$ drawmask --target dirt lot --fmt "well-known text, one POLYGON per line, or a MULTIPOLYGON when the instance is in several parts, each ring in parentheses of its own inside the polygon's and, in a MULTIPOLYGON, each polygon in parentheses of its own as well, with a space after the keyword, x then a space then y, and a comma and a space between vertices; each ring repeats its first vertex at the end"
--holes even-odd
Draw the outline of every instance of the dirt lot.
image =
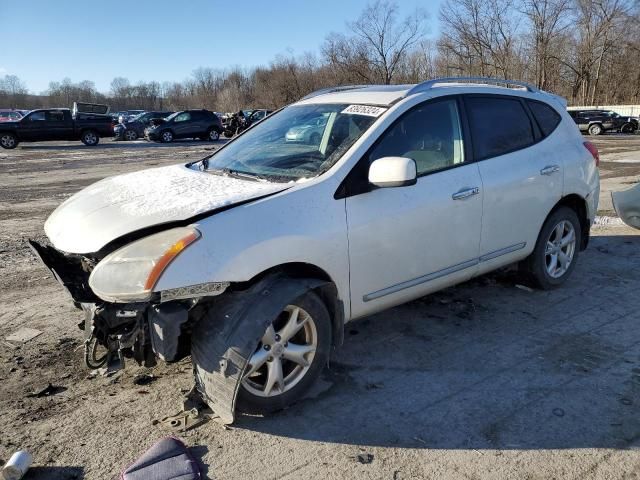
MULTIPOLYGON (((212 479, 341 478, 561 479, 640 478, 640 233, 624 226, 595 227, 591 246, 581 255, 573 276, 566 286, 553 292, 530 291, 516 287, 518 280, 508 273, 494 274, 348 325, 345 345, 335 357, 314 397, 269 418, 241 417, 230 430, 211 422, 182 435, 212 479)), ((5 461, 18 448, 28 448, 36 462, 26 479, 110 479, 166 432, 153 421, 176 412, 182 389, 192 386, 190 361, 154 369, 157 380, 144 386, 133 384, 133 376, 144 370, 130 362, 125 372, 111 378, 93 377, 82 367, 81 334, 75 324, 82 318, 59 287, 27 249, 26 238, 43 238, 42 223, 59 203, 81 188, 108 175, 200 158, 217 145, 200 142, 184 142, 168 145, 105 142, 93 149, 74 143, 24 144, 14 151, 0 151, 0 402, 0 460, 5 461), (5 341, 5 337, 23 327, 39 329, 43 334, 23 344, 5 341), (26 396, 52 383, 53 394, 39 398, 26 396)), ((611 135, 595 140, 602 153, 602 215, 612 215, 608 192, 640 181, 640 138, 611 135)))

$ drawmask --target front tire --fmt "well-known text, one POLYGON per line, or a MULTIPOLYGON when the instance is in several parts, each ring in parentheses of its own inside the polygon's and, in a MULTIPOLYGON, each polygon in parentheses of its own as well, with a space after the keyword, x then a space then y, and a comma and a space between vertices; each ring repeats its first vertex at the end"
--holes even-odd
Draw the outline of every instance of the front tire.
POLYGON ((621 127, 620 132, 626 134, 631 134, 635 133, 636 128, 635 127, 632 123, 626 123, 621 127))
POLYGON ((5 149, 12 149, 16 148, 19 142, 15 134, 7 132, 0 134, 0 146, 5 149))
POLYGON ((550 215, 542 227, 533 252, 524 262, 525 269, 539 287, 545 290, 555 288, 563 284, 571 274, 577 262, 582 233, 579 219, 575 211, 565 206, 559 208, 550 215))
POLYGON ((134 141, 138 139, 138 135, 136 131, 134 130, 129 129, 125 131, 124 135, 124 139, 128 141, 134 141))
POLYGON ((174 138, 173 133, 169 130, 164 130, 160 135, 160 141, 163 143, 170 143, 172 142, 174 138))
POLYGON ((93 130, 88 130, 84 132, 83 132, 81 136, 81 142, 87 146, 94 146, 98 145, 99 141, 99 135, 93 130))
POLYGON ((266 414, 282 409, 298 401, 317 380, 328 360, 331 346, 331 322, 329 313, 323 301, 314 292, 310 291, 290 302, 263 335, 259 344, 254 353, 250 358, 238 394, 238 409, 248 413, 266 414))

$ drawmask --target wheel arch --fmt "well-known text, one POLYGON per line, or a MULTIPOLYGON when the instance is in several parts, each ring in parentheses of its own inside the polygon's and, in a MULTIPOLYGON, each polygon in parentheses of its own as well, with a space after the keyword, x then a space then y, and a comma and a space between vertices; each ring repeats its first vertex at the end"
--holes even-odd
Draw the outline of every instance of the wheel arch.
POLYGON ((591 224, 588 215, 588 209, 586 200, 580 195, 575 193, 571 193, 562 197, 553 207, 545 219, 545 221, 556 211, 561 207, 565 206, 570 208, 575 211, 580 223, 582 235, 581 236, 580 249, 581 251, 586 249, 588 244, 591 224))
POLYGON ((312 289, 321 299, 327 308, 331 317, 332 329, 332 343, 335 348, 343 344, 344 336, 345 312, 344 301, 340 298, 337 286, 329 274, 323 269, 313 264, 302 262, 289 262, 271 267, 257 274, 248 281, 234 284, 232 288, 243 290, 255 284, 270 275, 283 275, 290 278, 308 278, 320 280, 326 282, 321 285, 312 289))

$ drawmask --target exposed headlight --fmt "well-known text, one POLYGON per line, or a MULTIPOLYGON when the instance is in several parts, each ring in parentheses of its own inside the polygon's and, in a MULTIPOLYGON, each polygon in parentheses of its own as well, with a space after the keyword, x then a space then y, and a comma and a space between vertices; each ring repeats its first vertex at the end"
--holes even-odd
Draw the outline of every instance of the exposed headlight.
POLYGON ((119 302, 144 301, 149 299, 153 289, 165 268, 187 247, 201 236, 197 229, 190 227, 180 227, 149 236, 125 246, 108 255, 95 267, 90 276, 89 281, 90 287, 97 296, 106 301, 119 302))

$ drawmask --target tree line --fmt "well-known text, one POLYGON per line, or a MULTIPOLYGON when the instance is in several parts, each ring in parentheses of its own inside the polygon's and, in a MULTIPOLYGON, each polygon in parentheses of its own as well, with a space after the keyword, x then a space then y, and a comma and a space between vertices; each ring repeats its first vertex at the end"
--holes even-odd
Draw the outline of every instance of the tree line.
POLYGON ((109 92, 100 93, 91 80, 75 83, 66 78, 59 82, 50 82, 48 90, 39 95, 29 94, 25 84, 17 76, 7 75, 0 79, 0 107, 33 108, 70 105, 74 101, 109 103, 113 110, 130 109, 167 109, 205 108, 227 112, 249 107, 274 109, 295 101, 313 90, 341 84, 405 84, 446 76, 486 76, 527 81, 545 90, 561 95, 574 105, 640 104, 640 7, 636 0, 445 0, 438 13, 440 32, 437 38, 428 37, 427 26, 430 12, 420 9, 402 17, 397 2, 390 0, 377 0, 368 5, 354 21, 348 22, 344 33, 329 33, 317 54, 279 55, 269 65, 246 69, 239 68, 219 69, 204 67, 196 69, 183 82, 133 82, 118 76, 111 83, 109 92))

